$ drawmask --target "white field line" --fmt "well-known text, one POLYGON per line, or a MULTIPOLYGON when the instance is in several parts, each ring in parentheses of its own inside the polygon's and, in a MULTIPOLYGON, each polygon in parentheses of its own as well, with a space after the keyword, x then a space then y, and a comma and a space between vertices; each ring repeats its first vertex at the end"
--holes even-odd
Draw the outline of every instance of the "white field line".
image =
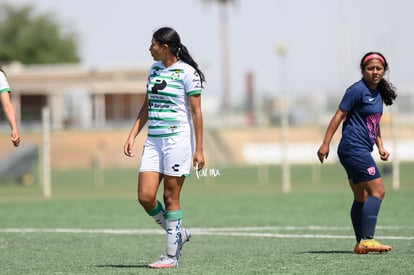
MULTIPOLYGON (((352 230, 348 227, 336 227, 314 226, 306 226, 302 227, 294 226, 278 226, 274 227, 270 226, 266 227, 234 227, 212 228, 191 228, 192 235, 205 236, 220 236, 243 237, 256 237, 279 238, 289 238, 308 239, 312 238, 317 239, 353 239, 354 235, 324 234, 315 234, 314 231, 336 231, 341 230, 348 231, 352 230), (287 234, 276 232, 262 232, 265 231, 310 231, 313 233, 287 234)), ((91 229, 69 228, 0 228, 0 233, 59 233, 82 234, 103 234, 126 235, 160 235, 165 234, 165 231, 157 229, 91 229)), ((377 229, 386 230, 401 230, 414 229, 414 226, 378 226, 377 229)), ((410 240, 414 240, 414 236, 385 236, 381 235, 379 239, 410 240)))

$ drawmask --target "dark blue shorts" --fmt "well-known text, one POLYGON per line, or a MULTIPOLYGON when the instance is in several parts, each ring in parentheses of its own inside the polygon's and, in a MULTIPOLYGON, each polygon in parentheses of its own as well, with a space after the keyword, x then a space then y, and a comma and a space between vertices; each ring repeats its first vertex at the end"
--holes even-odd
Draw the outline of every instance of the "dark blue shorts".
POLYGON ((348 177, 353 183, 357 183, 369 181, 381 177, 380 173, 375 161, 370 153, 355 155, 350 155, 338 154, 341 163, 345 169, 348 177))

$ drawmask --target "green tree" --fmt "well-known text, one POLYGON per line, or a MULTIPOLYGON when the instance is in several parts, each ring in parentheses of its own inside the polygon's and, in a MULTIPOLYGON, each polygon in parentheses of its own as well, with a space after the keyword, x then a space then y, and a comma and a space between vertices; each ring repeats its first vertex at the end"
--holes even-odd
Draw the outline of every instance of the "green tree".
POLYGON ((0 63, 7 63, 17 61, 26 64, 42 64, 65 63, 78 63, 80 60, 77 50, 77 41, 75 33, 71 32, 64 32, 63 29, 52 15, 48 13, 39 15, 34 15, 34 8, 31 4, 20 7, 15 7, 9 4, 2 4, 0 7, 0 63))

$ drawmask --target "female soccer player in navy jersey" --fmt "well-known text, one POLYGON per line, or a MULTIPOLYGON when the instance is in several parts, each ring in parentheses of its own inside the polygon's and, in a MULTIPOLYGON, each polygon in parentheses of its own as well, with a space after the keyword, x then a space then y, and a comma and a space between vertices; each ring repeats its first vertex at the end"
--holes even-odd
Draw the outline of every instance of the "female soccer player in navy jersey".
POLYGON ((166 232, 167 238, 167 246, 165 255, 161 256, 159 260, 148 266, 152 268, 164 268, 177 267, 183 244, 189 240, 191 236, 189 230, 181 227, 182 219, 182 211, 180 207, 180 193, 186 176, 190 174, 191 166, 201 169, 204 165, 203 140, 203 124, 201 106, 201 95, 203 87, 204 75, 185 47, 181 42, 179 34, 172 28, 164 27, 157 30, 153 35, 149 51, 156 62, 151 66, 148 77, 146 98, 124 146, 124 153, 128 156, 133 156, 132 149, 136 137, 148 120, 148 136, 145 142, 139 171, 138 188, 138 200, 143 207, 166 232), (164 205, 155 198, 162 179, 164 186, 163 198, 164 205), (194 149, 193 135, 195 139, 195 147, 194 149))
POLYGON ((351 209, 351 218, 357 243, 353 252, 360 254, 371 252, 387 252, 391 250, 391 246, 380 244, 374 237, 377 218, 385 192, 381 176, 377 166, 371 154, 374 143, 377 147, 381 160, 386 161, 389 157, 389 152, 384 148, 381 136, 380 121, 383 111, 383 104, 391 106, 396 97, 395 88, 384 78, 384 74, 388 69, 388 63, 382 54, 377 52, 369 52, 362 57, 360 64, 362 79, 352 85, 347 89, 337 110, 327 128, 322 144, 317 153, 319 159, 321 163, 328 157, 331 140, 341 122, 343 122, 342 135, 338 148, 338 156, 347 174, 350 186, 354 195, 354 199, 351 209))

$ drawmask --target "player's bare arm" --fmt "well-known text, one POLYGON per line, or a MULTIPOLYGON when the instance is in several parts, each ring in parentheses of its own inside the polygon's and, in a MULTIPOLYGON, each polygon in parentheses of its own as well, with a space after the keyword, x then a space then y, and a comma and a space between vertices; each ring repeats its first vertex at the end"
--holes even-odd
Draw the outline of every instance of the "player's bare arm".
POLYGON ((136 137, 140 132, 146 123, 148 119, 148 96, 146 95, 143 105, 140 110, 136 120, 125 143, 124 146, 124 154, 127 156, 132 157, 134 156, 133 151, 133 147, 135 140, 136 137))
POLYGON ((203 121, 201 107, 201 95, 194 95, 189 97, 189 100, 194 129, 195 135, 195 150, 193 158, 193 166, 200 169, 204 167, 205 163, 203 150, 203 121))
POLYGON ((338 108, 336 112, 332 118, 327 128, 322 144, 319 149, 317 153, 319 159, 321 163, 328 157, 330 149, 330 144, 333 137, 336 131, 340 124, 343 120, 346 117, 347 113, 339 108, 338 108))

